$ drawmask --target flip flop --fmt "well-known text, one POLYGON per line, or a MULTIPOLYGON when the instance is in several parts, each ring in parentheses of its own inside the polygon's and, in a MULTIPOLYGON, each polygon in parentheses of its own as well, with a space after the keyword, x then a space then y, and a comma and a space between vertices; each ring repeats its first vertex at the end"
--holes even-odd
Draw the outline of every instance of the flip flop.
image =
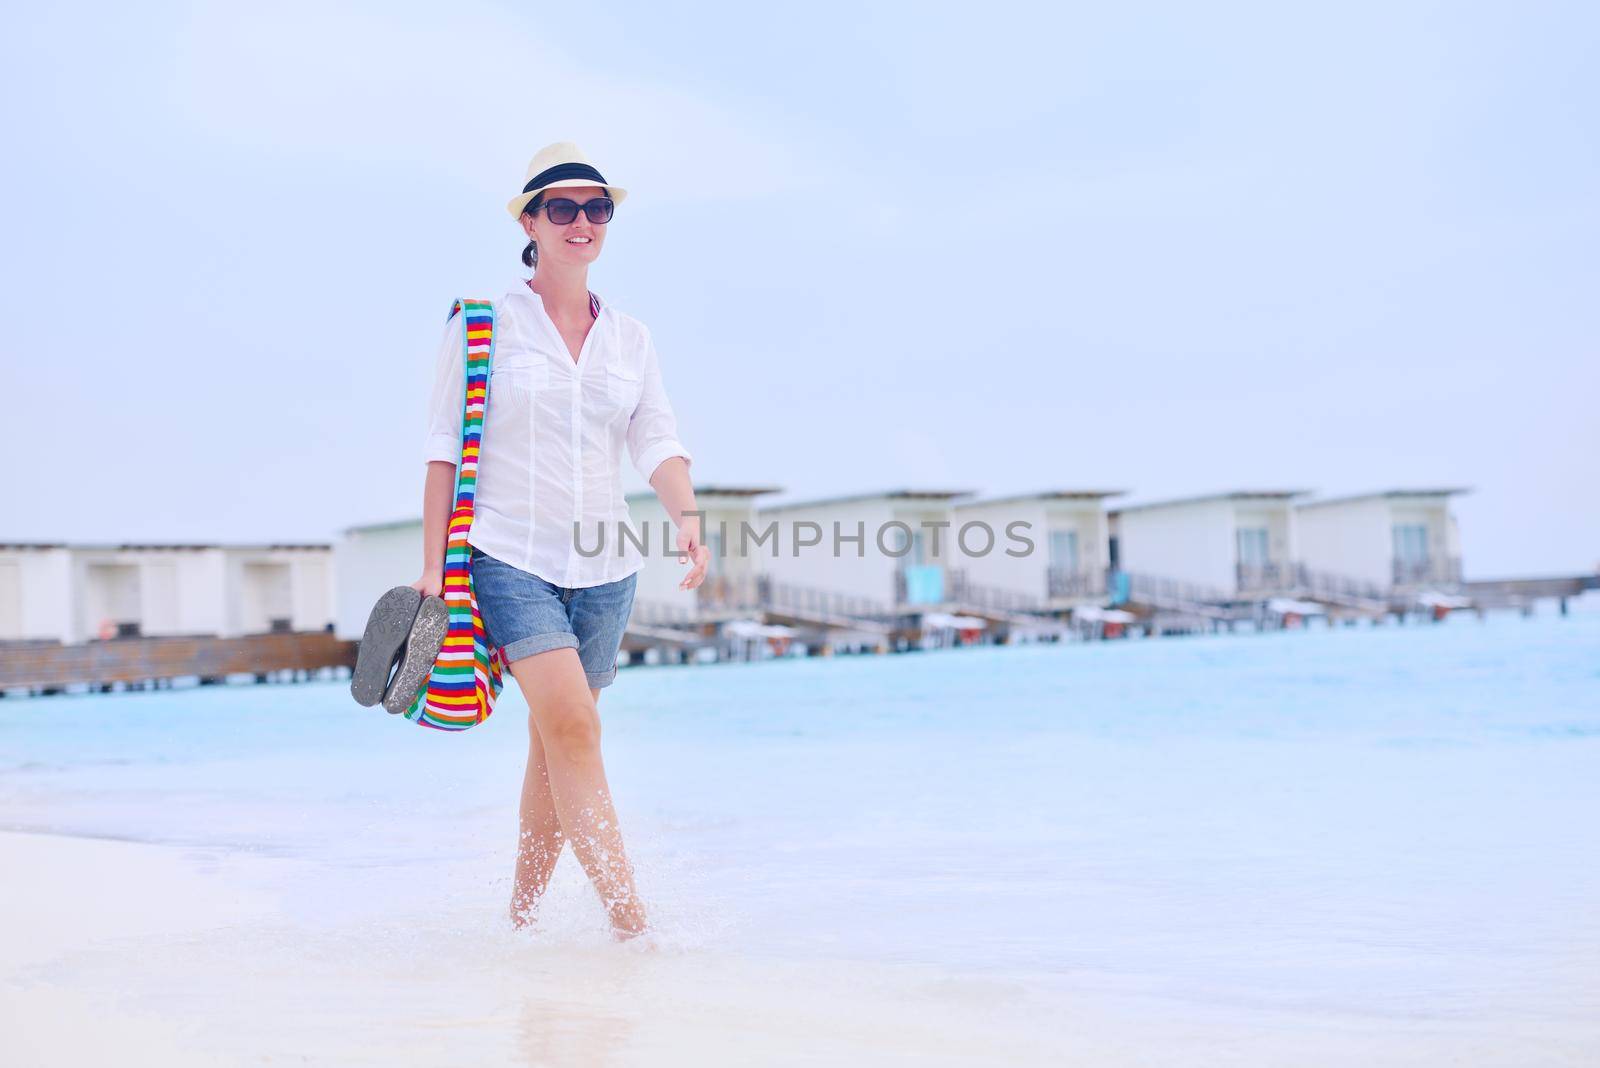
POLYGON ((429 596, 422 599, 411 626, 399 668, 383 695, 382 704, 390 714, 404 713, 411 705, 431 675, 448 629, 449 613, 445 603, 439 596, 429 596))
POLYGON ((410 586, 397 586, 383 594, 372 609, 358 648, 356 663, 351 675, 351 694, 359 705, 374 706, 383 698, 395 662, 401 655, 422 600, 420 592, 410 586))

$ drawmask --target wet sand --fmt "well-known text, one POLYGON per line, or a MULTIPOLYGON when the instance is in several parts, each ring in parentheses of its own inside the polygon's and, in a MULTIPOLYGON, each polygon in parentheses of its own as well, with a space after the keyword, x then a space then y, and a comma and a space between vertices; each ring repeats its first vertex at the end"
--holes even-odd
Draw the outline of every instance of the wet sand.
POLYGON ((43 1066, 103 1063, 193 1065, 293 1062, 356 1064, 438 1063, 611 1065, 759 1063, 1084 1064, 1579 1064, 1588 1035, 1532 1019, 1515 1034, 1500 1025, 1218 1009, 1107 990, 1091 994, 985 975, 954 975, 930 967, 738 958, 730 953, 541 939, 513 931, 483 907, 468 906, 427 932, 346 918, 327 925, 295 924, 277 896, 285 885, 316 886, 314 870, 282 871, 301 862, 128 841, 0 832, 4 929, 0 942, 0 1025, 8 1063, 43 1066))

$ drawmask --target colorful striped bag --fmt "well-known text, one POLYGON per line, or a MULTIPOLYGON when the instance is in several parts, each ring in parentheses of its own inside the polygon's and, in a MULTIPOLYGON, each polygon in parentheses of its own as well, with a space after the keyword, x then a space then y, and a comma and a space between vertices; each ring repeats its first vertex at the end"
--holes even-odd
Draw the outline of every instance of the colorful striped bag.
POLYGON ((441 596, 449 611, 448 628, 429 678, 403 716, 420 725, 448 731, 465 730, 486 720, 503 685, 504 666, 498 649, 488 638, 473 590, 468 535, 473 519, 479 454, 494 344, 495 309, 490 301, 461 298, 452 303, 449 319, 461 310, 465 318, 465 384, 461 456, 457 468, 453 510, 449 519, 441 596))

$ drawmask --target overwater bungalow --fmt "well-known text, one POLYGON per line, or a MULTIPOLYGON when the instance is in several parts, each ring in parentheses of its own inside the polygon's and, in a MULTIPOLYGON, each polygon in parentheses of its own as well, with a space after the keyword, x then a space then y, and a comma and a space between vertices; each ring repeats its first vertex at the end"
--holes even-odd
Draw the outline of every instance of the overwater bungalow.
POLYGON ((1462 581, 1459 533, 1449 502, 1456 496, 1469 492, 1465 487, 1403 488, 1302 502, 1295 507, 1299 557, 1313 575, 1338 577, 1382 591, 1430 588, 1447 591, 1459 587, 1462 581))
POLYGON ((912 612, 935 606, 952 607, 952 571, 961 565, 952 541, 955 527, 952 501, 973 491, 933 489, 898 489, 762 506, 757 511, 758 529, 771 528, 776 540, 761 548, 761 566, 774 582, 833 602, 844 611, 912 612), (846 601, 858 604, 858 610, 845 607, 846 601))
POLYGON ((230 638, 259 634, 324 631, 332 621, 335 607, 330 545, 318 544, 5 543, 0 544, 0 641, 53 641, 65 644, 120 638, 191 636, 230 638))
POLYGON ((957 534, 968 527, 961 539, 967 550, 958 558, 966 601, 1009 603, 1022 610, 1056 609, 1100 601, 1105 595, 1109 553, 1109 525, 1104 502, 1124 491, 1061 489, 959 502, 953 506, 957 534), (982 552, 991 531, 993 547, 982 552))
POLYGON ((1254 598, 1289 591, 1295 588, 1296 535, 1293 502, 1307 493, 1301 490, 1244 490, 1122 506, 1108 512, 1112 532, 1114 565, 1140 583, 1190 591, 1185 598, 1199 603, 1254 598))
POLYGON ((677 589, 689 568, 676 557, 676 529, 653 489, 626 494, 633 536, 641 546, 645 562, 636 584, 634 618, 654 622, 710 621, 733 618, 757 606, 763 559, 743 533, 756 527, 755 503, 759 496, 781 492, 781 487, 712 484, 695 487, 695 500, 701 512, 704 543, 711 553, 704 582, 694 591, 677 589))

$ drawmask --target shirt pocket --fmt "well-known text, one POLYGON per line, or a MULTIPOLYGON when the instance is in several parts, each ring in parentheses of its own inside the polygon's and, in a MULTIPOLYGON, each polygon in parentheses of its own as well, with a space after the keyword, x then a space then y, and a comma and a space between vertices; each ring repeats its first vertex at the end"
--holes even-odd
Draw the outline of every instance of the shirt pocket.
POLYGON ((630 413, 636 408, 642 395, 644 384, 641 374, 635 369, 617 362, 606 369, 606 390, 608 398, 612 403, 624 411, 630 413))
POLYGON ((532 400, 535 393, 549 387, 550 371, 547 363, 536 359, 512 358, 502 362, 498 359, 492 364, 489 379, 489 395, 491 403, 498 399, 526 403, 532 400))

